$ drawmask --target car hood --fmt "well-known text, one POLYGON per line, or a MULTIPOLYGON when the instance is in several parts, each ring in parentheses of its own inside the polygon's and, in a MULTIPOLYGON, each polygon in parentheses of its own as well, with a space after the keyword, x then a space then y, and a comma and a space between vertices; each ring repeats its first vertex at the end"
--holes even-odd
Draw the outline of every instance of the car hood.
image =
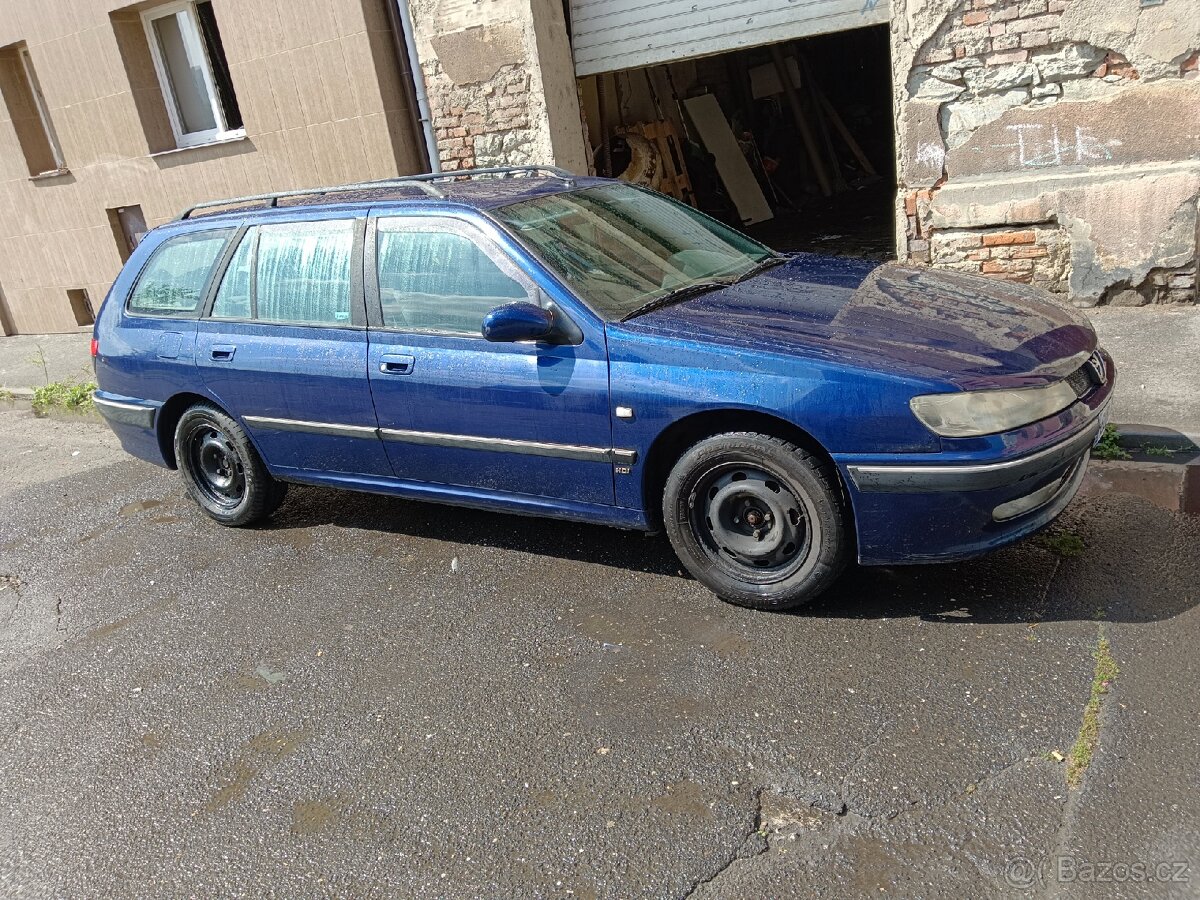
POLYGON ((801 254, 753 278, 632 319, 620 326, 631 331, 697 339, 732 347, 815 357, 951 383, 964 389, 1035 385, 1061 378, 1078 368, 1097 345, 1094 331, 1080 314, 1049 299, 1047 293, 1029 286, 929 268, 801 254))

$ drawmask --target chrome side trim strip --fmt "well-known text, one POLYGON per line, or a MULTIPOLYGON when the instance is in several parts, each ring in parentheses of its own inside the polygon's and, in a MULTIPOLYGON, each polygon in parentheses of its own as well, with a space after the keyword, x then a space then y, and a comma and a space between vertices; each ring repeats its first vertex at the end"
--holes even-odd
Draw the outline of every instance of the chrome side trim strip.
POLYGON ((494 451, 587 461, 604 462, 629 466, 637 461, 637 453, 633 450, 550 443, 397 429, 388 429, 246 415, 243 420, 249 425, 280 431, 303 432, 353 438, 380 438, 386 441, 434 446, 494 451))
POLYGON ((115 401, 93 395, 93 402, 98 412, 106 419, 112 422, 149 429, 153 426, 158 407, 141 404, 115 401))
POLYGON ((850 465, 846 468, 859 490, 867 492, 916 493, 926 492, 986 490, 1008 485, 1015 485, 1083 454, 1090 448, 1101 426, 1098 417, 1081 431, 1056 445, 1029 455, 1001 462, 977 465, 905 466, 870 465, 850 465))
POLYGON ((396 429, 380 429, 380 436, 387 441, 467 449, 486 450, 578 460, 615 463, 630 465, 636 461, 637 451, 585 446, 549 443, 396 429))
POLYGON ((357 426, 255 416, 245 416, 244 421, 248 424, 278 431, 304 432, 354 438, 378 438, 378 429, 367 426, 357 426))

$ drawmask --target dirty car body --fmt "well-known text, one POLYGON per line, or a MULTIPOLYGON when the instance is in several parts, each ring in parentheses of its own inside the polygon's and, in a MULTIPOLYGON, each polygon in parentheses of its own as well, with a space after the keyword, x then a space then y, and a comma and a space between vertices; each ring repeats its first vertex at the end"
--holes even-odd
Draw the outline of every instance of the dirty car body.
POLYGON ((182 466, 192 494, 226 507, 261 481, 316 484, 523 514, 554 516, 634 529, 693 528, 694 557, 732 577, 745 569, 744 591, 702 578, 723 596, 748 605, 783 606, 801 596, 796 558, 836 539, 839 553, 821 563, 823 587, 846 553, 869 566, 955 560, 992 550, 1048 525, 1077 490, 1114 386, 1114 366, 1084 319, 1031 287, 933 270, 800 254, 784 257, 660 195, 608 180, 521 171, 522 176, 439 181, 437 190, 390 187, 324 196, 302 205, 243 206, 178 221, 150 232, 116 280, 95 326, 96 402, 129 453, 164 466, 182 466), (756 463, 753 451, 731 456, 722 447, 749 434, 794 455, 756 463), (822 481, 788 478, 793 458, 822 481), (791 582, 787 598, 770 585, 791 582))

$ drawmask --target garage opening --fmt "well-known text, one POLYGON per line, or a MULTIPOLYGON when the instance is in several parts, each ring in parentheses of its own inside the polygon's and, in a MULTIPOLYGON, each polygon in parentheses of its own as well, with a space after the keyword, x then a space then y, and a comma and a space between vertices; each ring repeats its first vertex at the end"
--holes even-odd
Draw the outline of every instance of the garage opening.
POLYGON ((876 25, 682 60, 587 76, 579 79, 585 118, 597 173, 652 186, 741 229, 776 249, 893 259, 895 247, 893 204, 896 186, 888 26, 876 25))

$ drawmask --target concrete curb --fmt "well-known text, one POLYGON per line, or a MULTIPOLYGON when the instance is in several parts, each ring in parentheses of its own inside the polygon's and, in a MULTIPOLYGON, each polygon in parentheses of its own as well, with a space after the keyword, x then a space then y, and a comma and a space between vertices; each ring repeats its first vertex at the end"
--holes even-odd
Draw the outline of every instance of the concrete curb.
POLYGON ((1165 510, 1200 516, 1200 462, 1178 463, 1135 461, 1110 461, 1094 459, 1090 463, 1081 490, 1083 494, 1123 493, 1138 496, 1165 510))
POLYGON ((1118 446, 1131 451, 1139 451, 1151 446, 1177 452, 1200 452, 1200 435, 1194 435, 1163 427, 1137 424, 1123 425, 1117 424, 1118 446))

